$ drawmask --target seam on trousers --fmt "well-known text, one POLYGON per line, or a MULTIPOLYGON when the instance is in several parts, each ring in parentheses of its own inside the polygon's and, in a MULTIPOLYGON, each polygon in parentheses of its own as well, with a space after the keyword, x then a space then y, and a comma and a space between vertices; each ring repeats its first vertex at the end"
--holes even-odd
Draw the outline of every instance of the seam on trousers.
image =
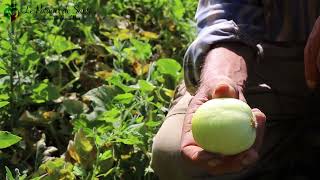
POLYGON ((166 119, 174 115, 182 114, 186 114, 188 104, 189 104, 192 98, 192 96, 187 93, 183 95, 179 100, 169 111, 165 119, 166 119), (185 106, 187 107, 182 107, 185 106))
MULTIPOLYGON (((173 100, 172 99, 171 103, 169 107, 169 110, 165 119, 165 120, 170 117, 174 115, 181 114, 186 114, 186 111, 174 112, 176 111, 176 107, 179 106, 184 105, 180 102, 185 99, 187 94, 186 87, 184 81, 182 81, 176 88, 173 100)), ((191 98, 190 99, 191 101, 191 98)))
POLYGON ((182 81, 175 89, 174 95, 170 103, 169 107, 169 111, 179 102, 186 93, 186 89, 184 81, 182 81))

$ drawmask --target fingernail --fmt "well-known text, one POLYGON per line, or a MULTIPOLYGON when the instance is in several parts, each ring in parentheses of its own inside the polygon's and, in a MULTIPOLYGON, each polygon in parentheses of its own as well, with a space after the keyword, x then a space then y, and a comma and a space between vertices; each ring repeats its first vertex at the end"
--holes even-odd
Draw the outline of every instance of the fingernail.
POLYGON ((309 88, 313 89, 317 86, 317 82, 313 80, 307 80, 307 84, 309 88))
POLYGON ((215 159, 211 160, 208 162, 208 164, 209 166, 214 167, 220 164, 221 162, 221 160, 215 159))

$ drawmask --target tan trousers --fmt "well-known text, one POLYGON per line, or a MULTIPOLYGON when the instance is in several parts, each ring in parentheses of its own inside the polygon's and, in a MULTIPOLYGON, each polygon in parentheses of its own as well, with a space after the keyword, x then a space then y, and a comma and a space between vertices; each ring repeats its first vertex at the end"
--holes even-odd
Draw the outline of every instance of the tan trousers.
MULTIPOLYGON (((262 147, 260 154, 260 160, 252 167, 244 171, 239 173, 221 176, 213 176, 201 169, 185 161, 182 157, 180 151, 180 146, 181 132, 185 114, 189 103, 192 97, 187 91, 183 83, 178 86, 169 111, 163 124, 154 138, 152 150, 152 167, 161 180, 200 180, 212 179, 216 180, 225 179, 282 179, 286 178, 290 179, 295 178, 307 179, 314 175, 310 171, 314 168, 319 155, 320 139, 320 126, 312 124, 316 116, 310 115, 315 113, 310 111, 308 104, 313 103, 308 101, 309 93, 304 82, 303 65, 303 52, 301 47, 293 48, 286 48, 281 45, 273 46, 264 44, 265 54, 264 58, 257 62, 254 57, 247 59, 249 77, 247 87, 244 93, 248 104, 253 108, 255 107, 261 109, 267 116, 266 130, 262 147), (307 166, 306 170, 303 166, 307 166)), ((315 101, 315 97, 311 97, 311 101, 315 101)))

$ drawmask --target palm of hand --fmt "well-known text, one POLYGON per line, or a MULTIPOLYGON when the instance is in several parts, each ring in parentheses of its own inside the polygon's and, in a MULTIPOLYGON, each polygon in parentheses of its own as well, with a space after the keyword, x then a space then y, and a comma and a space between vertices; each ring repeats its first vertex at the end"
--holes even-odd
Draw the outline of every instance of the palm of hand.
POLYGON ((256 109, 252 110, 257 120, 258 124, 257 133, 257 137, 255 142, 253 146, 249 149, 243 152, 236 155, 229 156, 225 156, 220 154, 215 154, 207 152, 197 145, 192 135, 191 126, 191 120, 193 114, 199 106, 210 99, 215 98, 228 97, 237 98, 245 101, 243 95, 230 85, 225 83, 217 85, 214 89, 207 88, 200 90, 197 94, 192 100, 189 106, 185 119, 185 123, 183 128, 181 146, 182 155, 188 160, 197 165, 207 170, 211 174, 217 175, 222 174, 229 173, 238 172, 254 164, 258 159, 258 150, 262 143, 264 126, 266 117, 260 110, 256 109))

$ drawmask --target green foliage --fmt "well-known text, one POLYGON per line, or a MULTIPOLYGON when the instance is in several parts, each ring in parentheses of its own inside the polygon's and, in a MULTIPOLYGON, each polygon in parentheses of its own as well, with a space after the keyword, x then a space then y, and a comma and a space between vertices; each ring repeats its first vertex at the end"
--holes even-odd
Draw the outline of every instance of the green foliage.
POLYGON ((0 131, 0 149, 6 148, 12 146, 14 144, 15 144, 21 140, 22 139, 18 136, 17 136, 5 131, 0 131))
MULTIPOLYGON (((0 151, 0 179, 89 179, 156 179, 150 165, 152 139, 159 128, 165 116, 176 86, 182 78, 182 58, 195 33, 193 19, 197 2, 193 0, 122 0, 112 1, 98 0, 54 1, 16 1, 19 13, 14 22, 0 14, 0 131, 0 148, 5 148, 0 151), (45 11, 33 12, 40 7, 47 7, 47 9, 68 9, 68 12, 60 11, 56 13, 45 11), (9 168, 16 170, 12 174, 9 168)), ((11 1, 0 1, 0 12, 2 13, 11 1)))
POLYGON ((73 166, 71 163, 67 162, 65 162, 65 160, 60 158, 56 158, 58 159, 50 160, 40 166, 38 170, 34 175, 35 178, 32 179, 52 180, 56 180, 58 179, 65 180, 73 180, 75 179, 75 175, 73 173, 73 166))
POLYGON ((18 169, 16 169, 16 172, 17 174, 15 178, 12 173, 8 167, 6 165, 5 167, 6 172, 5 176, 6 180, 25 180, 27 176, 26 174, 22 175, 20 173, 18 169))
POLYGON ((5 167, 6 171, 6 179, 10 180, 14 180, 14 178, 11 172, 8 167, 5 167))

